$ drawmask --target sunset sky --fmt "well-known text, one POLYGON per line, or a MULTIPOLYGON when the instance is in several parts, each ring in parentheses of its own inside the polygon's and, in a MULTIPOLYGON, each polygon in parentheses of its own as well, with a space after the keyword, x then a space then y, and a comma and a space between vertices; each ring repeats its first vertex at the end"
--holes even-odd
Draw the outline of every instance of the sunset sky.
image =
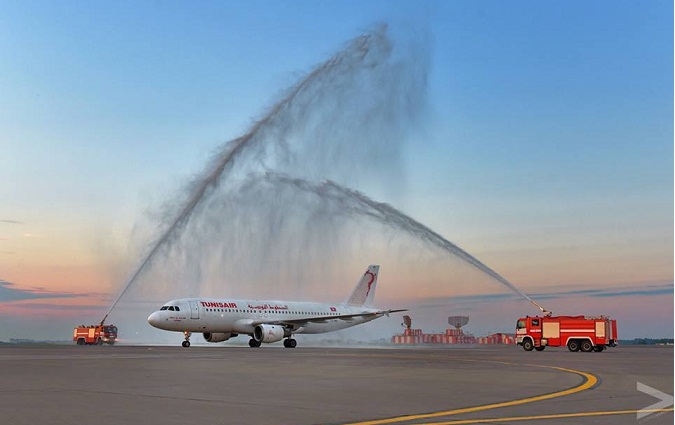
MULTIPOLYGON (((217 146, 244 133, 289 86, 364 30, 385 21, 398 37, 420 39, 429 51, 426 116, 402 153, 401 184, 372 193, 367 188, 355 187, 381 202, 387 202, 458 245, 560 314, 610 314, 620 320, 621 337, 673 337, 673 1, 540 2, 406 1, 93 2, 5 1, 0 9, 0 275, 0 342, 15 338, 67 340, 74 324, 99 321, 131 272, 147 239, 138 225, 206 164, 217 146)), ((536 313, 526 303, 489 298, 490 289, 443 300, 476 317, 476 333, 496 329, 488 321, 515 323, 516 316, 536 313)), ((405 305, 416 291, 388 293, 381 282, 381 300, 405 305)), ((345 272, 356 280, 367 264, 345 272)), ((448 310, 434 311, 442 327, 448 310)), ((415 303, 436 303, 421 296, 415 303)))

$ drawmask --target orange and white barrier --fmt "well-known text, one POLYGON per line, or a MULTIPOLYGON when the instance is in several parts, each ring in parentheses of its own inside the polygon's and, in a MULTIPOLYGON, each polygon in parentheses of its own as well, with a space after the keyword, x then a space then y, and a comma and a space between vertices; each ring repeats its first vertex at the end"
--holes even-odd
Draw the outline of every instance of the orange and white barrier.
POLYGON ((446 330, 445 334, 424 334, 421 329, 405 329, 403 334, 394 335, 391 340, 392 344, 401 345, 430 344, 484 344, 488 345, 505 344, 515 344, 515 336, 501 333, 494 334, 484 337, 477 338, 470 334, 465 334, 459 329, 450 328, 446 330))

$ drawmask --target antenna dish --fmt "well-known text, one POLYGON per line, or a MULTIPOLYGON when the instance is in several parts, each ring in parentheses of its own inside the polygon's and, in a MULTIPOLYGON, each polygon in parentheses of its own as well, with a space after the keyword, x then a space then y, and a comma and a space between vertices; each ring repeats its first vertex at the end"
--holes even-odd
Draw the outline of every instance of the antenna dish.
POLYGON ((460 329, 461 327, 466 325, 469 321, 469 317, 467 316, 450 316, 449 318, 448 316, 448 321, 449 325, 453 326, 457 329, 460 329))
POLYGON ((411 327, 412 322, 410 316, 406 315, 403 316, 403 321, 405 321, 401 324, 407 329, 410 329, 411 327))

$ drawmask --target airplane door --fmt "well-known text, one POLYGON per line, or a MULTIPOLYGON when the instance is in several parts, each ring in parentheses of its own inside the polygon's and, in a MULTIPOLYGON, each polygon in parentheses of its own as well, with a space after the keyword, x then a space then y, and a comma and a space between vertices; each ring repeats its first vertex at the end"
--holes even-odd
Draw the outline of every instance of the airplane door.
POLYGON ((189 301, 191 313, 191 319, 199 319, 199 312, 198 303, 195 301, 189 301))

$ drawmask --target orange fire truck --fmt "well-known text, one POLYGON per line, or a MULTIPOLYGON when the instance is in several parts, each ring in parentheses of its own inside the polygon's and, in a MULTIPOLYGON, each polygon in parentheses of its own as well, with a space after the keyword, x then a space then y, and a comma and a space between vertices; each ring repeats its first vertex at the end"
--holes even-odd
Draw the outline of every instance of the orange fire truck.
POLYGON ((541 317, 537 316, 531 317, 527 317, 518 319, 516 330, 516 343, 523 346, 526 351, 542 351, 547 347, 567 346, 570 351, 594 352, 602 352, 606 347, 615 346, 618 340, 617 325, 616 321, 604 316, 591 317, 587 316, 547 316, 541 317))
POLYGON ((101 345, 105 343, 112 345, 115 343, 117 336, 117 327, 113 325, 104 325, 101 324, 95 325, 88 326, 82 325, 74 328, 73 335, 73 340, 79 345, 101 345))

